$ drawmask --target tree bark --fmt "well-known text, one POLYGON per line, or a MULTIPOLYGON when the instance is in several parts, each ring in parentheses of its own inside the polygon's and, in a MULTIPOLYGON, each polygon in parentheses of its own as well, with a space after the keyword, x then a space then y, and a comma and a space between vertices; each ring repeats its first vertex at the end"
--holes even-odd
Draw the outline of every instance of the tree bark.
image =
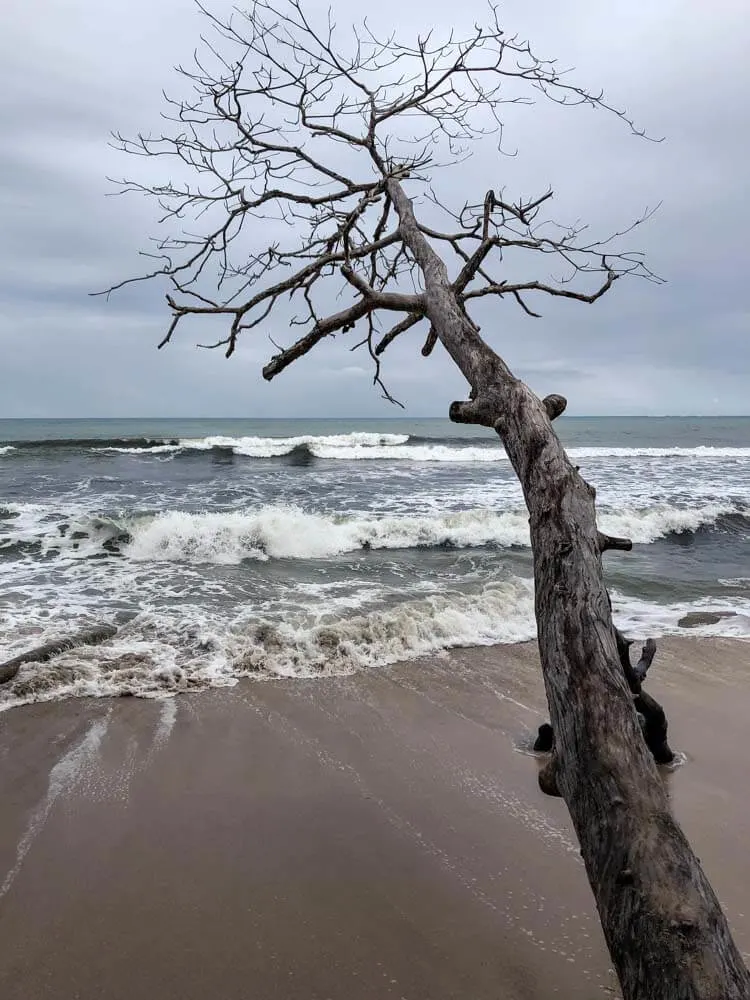
POLYGON ((450 419, 494 427, 519 478, 530 515, 539 650, 555 740, 555 780, 571 815, 612 959, 626 1000, 749 1000, 750 978, 718 901, 680 827, 671 814, 666 791, 641 735, 632 696, 621 667, 602 570, 600 539, 595 516, 595 492, 571 465, 550 421, 564 410, 562 397, 548 397, 549 406, 513 375, 505 363, 482 339, 461 308, 444 264, 419 229, 409 199, 398 180, 389 180, 388 191, 400 220, 400 232, 424 275, 426 314, 437 336, 472 387, 470 400, 451 404, 450 419))
POLYGON ((43 662, 64 651, 83 645, 91 645, 99 643, 113 637, 117 631, 117 627, 104 624, 76 633, 69 637, 57 639, 32 649, 0 664, 0 684, 8 682, 14 678, 23 664, 30 662, 43 662))

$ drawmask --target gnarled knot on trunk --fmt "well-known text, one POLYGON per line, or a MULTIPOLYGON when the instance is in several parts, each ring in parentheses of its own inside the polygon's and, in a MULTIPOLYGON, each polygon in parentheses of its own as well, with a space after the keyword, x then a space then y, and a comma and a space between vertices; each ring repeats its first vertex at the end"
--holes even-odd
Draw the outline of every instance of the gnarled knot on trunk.
POLYGON ((449 418, 452 422, 472 424, 478 424, 489 427, 493 427, 497 416, 495 409, 486 399, 477 394, 475 398, 464 401, 453 401, 449 408, 449 418))
POLYGON ((538 783, 541 790, 544 794, 554 797, 562 797, 562 793, 560 792, 557 779, 558 771, 558 760, 557 755, 553 749, 552 755, 549 760, 540 769, 538 775, 538 783))
POLYGON ((565 410, 567 406, 567 399, 563 396, 559 394, 549 394, 542 401, 548 417, 552 421, 561 415, 565 410))

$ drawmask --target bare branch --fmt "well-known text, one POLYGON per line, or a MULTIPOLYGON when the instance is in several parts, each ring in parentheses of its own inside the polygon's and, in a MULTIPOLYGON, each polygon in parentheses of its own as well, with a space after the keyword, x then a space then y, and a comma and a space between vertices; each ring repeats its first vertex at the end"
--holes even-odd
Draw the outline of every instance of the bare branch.
POLYGON ((421 350, 422 356, 427 357, 431 354, 438 341, 438 335, 434 326, 431 326, 426 340, 421 350))
POLYGON ((279 348, 262 371, 268 381, 330 337, 366 323, 365 335, 353 346, 368 350, 375 385, 394 403, 381 372, 381 354, 394 339, 424 320, 430 324, 422 355, 440 342, 469 384, 469 399, 451 404, 451 419, 495 428, 520 482, 530 515, 538 633, 555 743, 553 760, 540 778, 546 790, 565 796, 626 1000, 650 996, 748 997, 750 981, 719 904, 673 817, 654 763, 671 760, 664 713, 639 687, 653 653, 647 648, 637 669, 630 667, 628 644, 613 627, 602 575, 601 550, 628 547, 628 540, 607 537, 596 529, 594 491, 571 464, 551 424, 566 405, 557 394, 540 400, 484 340, 466 305, 487 296, 509 297, 530 317, 527 292, 593 304, 624 275, 659 280, 623 240, 650 216, 649 212, 621 231, 598 237, 581 224, 565 225, 550 215, 552 192, 515 198, 504 191, 459 192, 455 203, 435 192, 432 175, 443 165, 463 162, 475 146, 488 141, 504 151, 504 108, 541 99, 560 105, 585 105, 614 116, 638 135, 633 119, 598 92, 590 92, 501 26, 494 6, 486 23, 439 39, 435 31, 409 42, 377 37, 365 23, 348 34, 307 0, 253 0, 246 11, 203 12, 210 29, 190 67, 179 70, 187 97, 166 100, 164 135, 113 139, 145 168, 143 177, 122 183, 120 191, 147 196, 156 204, 161 234, 144 253, 155 269, 135 280, 164 281, 171 316, 163 347, 186 316, 223 318, 227 332, 211 345, 232 354, 244 338, 268 324, 295 330, 293 344, 279 348), (519 282, 523 267, 533 258, 540 271, 519 282), (390 328, 383 335, 380 321, 394 312, 402 314, 390 328), (646 739, 639 730, 634 704, 646 719, 646 739), (664 853, 661 864, 645 846, 653 843, 664 853), (344 295, 349 304, 334 311, 333 303, 344 295))
POLYGON ((620 275, 610 270, 605 280, 594 293, 577 292, 570 289, 557 287, 536 281, 514 284, 487 285, 463 294, 460 298, 464 301, 490 295, 503 295, 511 293, 515 295, 522 291, 540 291, 555 297, 562 297, 592 304, 609 290, 620 275))
MULTIPOLYGON (((612 246, 629 230, 593 241, 581 228, 561 226, 544 216, 553 192, 516 200, 491 189, 478 204, 443 205, 431 187, 430 171, 468 157, 472 144, 491 134, 503 140, 503 106, 527 102, 532 94, 563 104, 587 104, 617 116, 638 133, 630 118, 603 98, 576 85, 552 63, 536 56, 527 42, 504 31, 493 8, 488 23, 441 39, 433 31, 411 43, 376 36, 366 23, 344 36, 329 19, 304 9, 301 0, 255 0, 248 10, 224 15, 201 7, 210 29, 191 65, 178 71, 189 92, 184 99, 166 98, 166 131, 161 135, 113 136, 116 147, 149 163, 147 177, 123 181, 118 190, 155 199, 165 233, 146 255, 158 262, 155 270, 112 285, 106 295, 136 280, 167 280, 172 286, 170 325, 159 346, 169 343, 184 316, 227 316, 228 332, 210 345, 232 354, 242 339, 283 311, 290 298, 302 302, 302 312, 281 322, 307 328, 296 345, 310 345, 348 326, 330 304, 341 291, 341 277, 366 300, 355 307, 359 318, 402 309, 409 316, 373 342, 360 340, 377 359, 394 339, 424 316, 421 267, 406 246, 387 189, 392 180, 418 185, 456 225, 444 231, 417 219, 423 235, 446 246, 457 267, 452 287, 462 303, 490 295, 511 296, 525 314, 537 317, 521 293, 538 292, 593 303, 623 273, 654 279, 639 257, 612 246), (511 283, 501 275, 511 253, 525 254, 531 250, 562 263, 564 278, 511 283), (594 293, 578 288, 575 278, 597 273, 602 281, 594 293), (153 168, 163 164, 170 172, 162 183, 154 182, 153 168)), ((293 346, 282 355, 298 357, 312 347, 293 346)), ((267 370, 280 370, 277 355, 267 370)), ((423 353, 435 345, 429 336, 423 353)))
POLYGON ((374 349, 376 356, 380 356, 393 341, 399 336, 417 324, 425 317, 421 311, 420 313, 414 313, 406 317, 390 329, 380 340, 377 344, 374 349))
POLYGON ((354 327, 357 321, 367 315, 371 311, 372 307, 365 299, 361 299, 352 306, 321 321, 308 334, 297 341, 290 347, 281 351, 270 360, 263 369, 263 378, 269 381, 286 368, 294 361, 306 354, 324 338, 338 331, 346 332, 354 327))

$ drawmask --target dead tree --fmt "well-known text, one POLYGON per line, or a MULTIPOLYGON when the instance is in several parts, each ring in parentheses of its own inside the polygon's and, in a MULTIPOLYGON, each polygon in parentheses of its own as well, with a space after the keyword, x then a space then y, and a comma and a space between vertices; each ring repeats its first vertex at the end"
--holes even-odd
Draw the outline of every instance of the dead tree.
POLYGON ((468 155, 473 143, 502 140, 502 108, 537 97, 562 104, 585 104, 614 115, 635 131, 627 115, 536 56, 527 43, 502 31, 495 13, 468 35, 438 40, 432 32, 410 43, 376 36, 366 24, 344 35, 332 23, 311 21, 301 0, 259 0, 224 21, 204 10, 210 34, 191 68, 179 70, 189 87, 186 99, 168 100, 164 135, 115 139, 123 150, 149 159, 143 181, 123 181, 122 191, 139 191, 159 200, 166 235, 154 245, 155 269, 139 278, 166 282, 171 321, 160 346, 167 345, 184 319, 225 319, 224 331, 214 344, 231 356, 242 337, 263 329, 270 314, 283 326, 289 301, 301 307, 288 321, 294 339, 276 351, 262 371, 269 381, 331 336, 361 330, 354 342, 372 358, 375 382, 383 389, 381 358, 396 338, 422 330, 424 356, 440 342, 468 381, 467 400, 451 403, 450 419, 495 429, 520 480, 530 517, 539 649, 558 756, 557 782, 571 815, 609 948, 627 999, 748 998, 750 979, 713 890, 670 810, 667 795, 643 739, 620 661, 602 570, 601 552, 629 545, 597 531, 594 491, 567 458, 551 423, 567 406, 562 395, 537 398, 479 332, 476 304, 490 297, 511 302, 533 318, 544 295, 593 304, 625 274, 654 279, 640 255, 623 250, 623 233, 596 241, 581 228, 556 225, 548 215, 553 192, 515 199, 495 187, 456 206, 434 192, 431 173, 468 155), (532 260, 564 270, 561 280, 522 272, 532 260), (172 164, 170 177, 155 183, 153 169, 172 164))

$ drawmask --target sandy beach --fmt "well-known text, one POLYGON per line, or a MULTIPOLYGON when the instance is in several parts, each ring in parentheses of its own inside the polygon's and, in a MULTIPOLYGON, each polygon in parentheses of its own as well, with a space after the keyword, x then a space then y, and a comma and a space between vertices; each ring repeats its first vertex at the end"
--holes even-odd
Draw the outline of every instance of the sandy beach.
MULTIPOLYGON (((616 996, 616 986, 565 806, 540 794, 536 782, 537 760, 520 749, 546 715, 535 644, 456 650, 448 655, 338 678, 255 682, 169 700, 76 700, 19 708, 0 715, 0 995, 7 1000, 125 998, 344 1000, 481 1000, 616 996)), ((750 697, 750 642, 685 638, 661 641, 649 688, 668 710, 672 745, 689 758, 685 765, 665 774, 677 814, 722 900, 742 952, 750 952, 750 906, 745 875, 750 828, 744 746, 750 697)))

